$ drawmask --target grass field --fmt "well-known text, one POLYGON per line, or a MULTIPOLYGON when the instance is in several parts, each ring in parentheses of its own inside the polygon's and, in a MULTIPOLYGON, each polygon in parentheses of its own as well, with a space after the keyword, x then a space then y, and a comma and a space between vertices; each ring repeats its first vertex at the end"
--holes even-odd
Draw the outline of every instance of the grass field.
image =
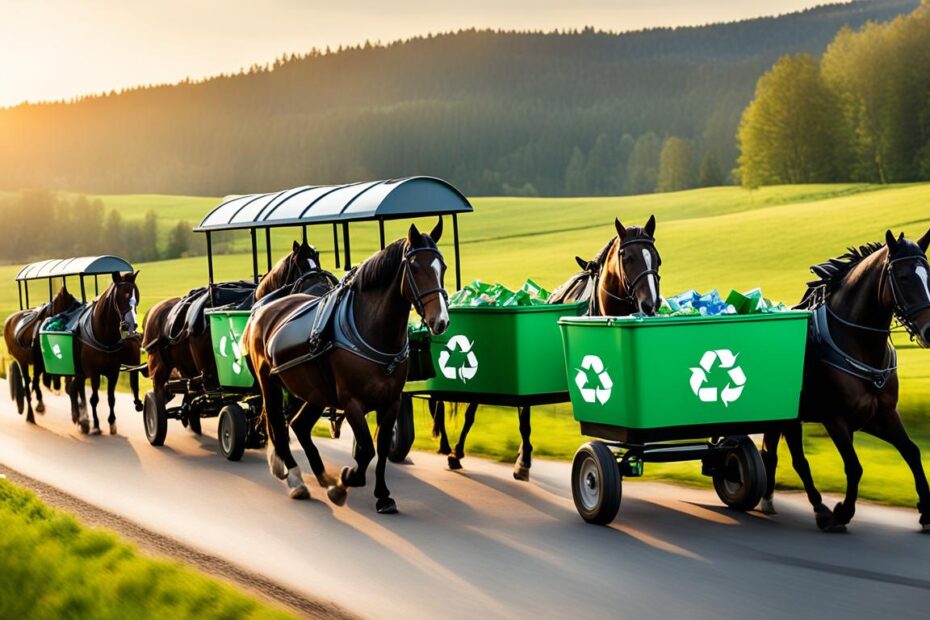
POLYGON ((132 547, 119 541, 115 535, 99 529, 88 529, 69 516, 46 506, 32 494, 0 479, 0 575, 0 618, 140 619, 149 618, 247 619, 251 620, 293 617, 249 598, 232 588, 176 563, 155 560, 141 555, 132 547))
MULTIPOLYGON (((842 253, 847 246, 882 239, 886 227, 915 238, 930 228, 930 184, 902 186, 838 185, 783 186, 750 191, 733 187, 704 189, 685 192, 614 198, 474 198, 475 213, 460 217, 463 279, 480 278, 517 286, 528 276, 551 289, 577 270, 573 256, 592 257, 614 233, 613 218, 618 215, 627 225, 644 223, 651 213, 658 217, 657 244, 662 256, 662 292, 672 294, 691 288, 719 288, 724 295, 732 288, 742 290, 762 286, 767 296, 791 304, 799 299, 810 276, 809 266, 842 253)), ((909 426, 916 431, 926 452, 930 452, 930 352, 919 351, 904 337, 896 336, 902 382, 901 410, 909 426)), ((862 486, 867 497, 910 505, 916 502, 909 474, 895 453, 864 438, 860 443, 867 473, 862 486)), ((206 262, 203 256, 141 265, 142 309, 163 298, 183 293, 206 282, 206 262)), ((218 200, 203 198, 144 196, 102 196, 108 208, 118 208, 126 218, 142 217, 149 208, 157 209, 164 227, 183 218, 195 224, 218 200)), ((567 406, 535 408, 533 441, 537 455, 568 459, 582 440, 567 406)), ((513 411, 482 409, 469 441, 470 451, 511 461, 519 440, 513 411)), ((815 472, 825 488, 836 488, 843 471, 814 427, 808 431, 815 472)), ((217 258, 218 279, 247 278, 252 269, 248 255, 231 253, 217 258)), ((355 263, 377 248, 377 228, 371 224, 353 227, 352 247, 355 263)), ((0 303, 0 313, 9 314, 17 305, 13 276, 18 266, 0 267, 0 303)), ((310 237, 323 254, 324 266, 333 267, 331 227, 311 227, 310 237)), ((649 469, 664 475, 694 481, 694 465, 649 469)), ((417 447, 428 449, 436 445, 425 430, 428 424, 424 410, 419 410, 417 447)), ((296 231, 276 231, 273 241, 275 258, 284 253, 296 231)), ((450 225, 442 245, 450 265, 446 286, 453 289, 450 225)), ((388 222, 389 239, 403 235, 407 222, 388 222)), ((797 484, 789 467, 780 468, 780 481, 789 486, 797 484)), ((248 234, 241 234, 234 247, 248 248, 248 234)), ((428 230, 434 222, 423 220, 421 228, 428 230)))

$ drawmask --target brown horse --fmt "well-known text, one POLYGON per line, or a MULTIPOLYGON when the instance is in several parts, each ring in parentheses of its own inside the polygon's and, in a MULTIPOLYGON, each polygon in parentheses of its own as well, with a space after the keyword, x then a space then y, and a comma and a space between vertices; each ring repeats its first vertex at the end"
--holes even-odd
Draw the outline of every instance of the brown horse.
POLYGON ((367 469, 376 452, 365 416, 371 410, 377 411, 376 509, 381 514, 398 511, 385 482, 385 466, 407 372, 409 352, 406 330, 412 305, 433 334, 441 334, 448 326, 447 298, 443 285, 445 266, 437 244, 442 232, 442 220, 429 235, 423 235, 412 225, 406 238, 397 240, 359 266, 337 289, 316 306, 321 313, 325 304, 334 304, 331 346, 314 355, 300 354, 307 341, 314 314, 299 317, 317 297, 294 294, 266 305, 254 313, 243 335, 244 348, 260 385, 263 398, 263 415, 271 442, 269 446, 269 464, 273 474, 286 482, 291 499, 309 498, 309 493, 289 446, 288 427, 283 404, 283 388, 306 404, 289 423, 304 449, 319 483, 328 489, 328 496, 337 505, 345 504, 348 488, 365 486, 367 469), (327 406, 343 410, 355 436, 355 468, 344 468, 337 482, 328 476, 311 436, 311 429, 327 406))
MULTIPOLYGON (((152 379, 155 398, 162 404, 167 404, 173 396, 165 387, 174 373, 195 383, 201 389, 212 389, 218 386, 217 372, 209 330, 182 333, 179 337, 169 338, 165 334, 169 316, 175 307, 188 301, 184 298, 175 297, 159 302, 149 310, 145 318, 143 331, 146 335, 144 348, 148 354, 148 376, 152 379)), ((299 290, 310 290, 318 294, 332 288, 335 277, 320 269, 320 255, 312 245, 294 241, 292 252, 280 260, 261 280, 253 295, 256 302, 278 291, 297 286, 299 290)), ((183 421, 198 435, 201 431, 201 421, 199 416, 193 415, 183 421)), ((218 285, 213 294, 221 296, 218 285)), ((227 302, 218 298, 217 303, 222 304, 227 302)))
POLYGON ((45 410, 39 379, 44 372, 44 365, 36 336, 38 328, 46 318, 70 309, 79 303, 69 292, 64 284, 52 301, 34 309, 20 311, 11 315, 5 320, 3 330, 6 346, 12 357, 17 361, 22 373, 22 388, 25 393, 27 405, 27 422, 31 423, 35 422, 32 404, 31 393, 35 392, 37 403, 34 411, 42 414, 45 410), (26 322, 17 331, 17 326, 24 318, 26 322), (33 367, 33 374, 30 380, 29 367, 33 367))
POLYGON ((820 279, 811 283, 799 307, 812 310, 798 419, 765 434, 763 456, 769 482, 761 505, 764 513, 775 514, 772 501, 779 439, 784 434, 794 466, 803 483, 819 527, 825 531, 844 531, 854 514, 862 468, 853 445, 853 434, 859 429, 891 444, 898 450, 913 473, 918 498, 919 522, 924 531, 930 531, 930 493, 918 446, 909 438, 897 409, 899 386, 895 351, 889 339, 892 317, 896 317, 921 347, 930 343, 930 270, 926 255, 930 239, 930 230, 916 243, 887 231, 885 245, 873 244, 850 250, 843 256, 811 269, 820 279), (847 481, 846 496, 832 511, 825 506, 815 485, 803 450, 801 421, 823 423, 843 459, 847 481))
MULTIPOLYGON (((624 227, 619 219, 615 220, 616 236, 590 261, 575 257, 583 271, 575 275, 553 292, 549 303, 571 303, 589 300, 589 315, 625 316, 637 312, 653 316, 660 302, 658 269, 661 262, 655 244, 656 219, 652 215, 644 227, 624 227)), ((465 454, 465 442, 473 424, 478 407, 478 403, 469 403, 465 411, 462 430, 454 450, 450 446, 445 426, 445 405, 440 401, 430 400, 429 407, 434 421, 433 434, 440 439, 439 453, 446 455, 449 468, 455 470, 462 469, 461 460, 465 454)), ((518 406, 518 414, 521 443, 512 475, 518 480, 527 481, 532 463, 531 424, 531 406, 518 406)))
POLYGON ((112 273, 112 283, 82 314, 75 339, 76 374, 68 387, 72 408, 72 419, 78 423, 82 432, 97 435, 101 433, 97 412, 101 376, 106 378, 109 412, 108 422, 111 436, 117 432, 115 410, 115 389, 123 361, 133 346, 126 343, 137 336, 137 311, 140 295, 136 280, 139 272, 112 273), (86 379, 90 379, 91 389, 90 403, 93 419, 92 428, 87 417, 86 408, 80 407, 80 395, 84 393, 86 379))

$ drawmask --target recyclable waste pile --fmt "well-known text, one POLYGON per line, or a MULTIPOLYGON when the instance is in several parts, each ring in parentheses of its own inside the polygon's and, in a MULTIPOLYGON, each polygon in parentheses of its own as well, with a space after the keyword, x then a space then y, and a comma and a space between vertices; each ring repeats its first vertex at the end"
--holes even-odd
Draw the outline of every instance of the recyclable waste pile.
POLYGON ((531 279, 527 279, 525 283, 516 291, 510 289, 499 283, 488 283, 475 280, 458 291, 450 297, 450 307, 461 307, 465 306, 474 307, 484 306, 497 307, 536 306, 546 304, 550 293, 531 279))
POLYGON ((780 302, 774 302, 764 296, 761 289, 757 288, 741 293, 732 289, 724 300, 716 288, 704 295, 693 289, 668 298, 664 298, 657 312, 658 316, 709 316, 735 314, 752 314, 782 312, 790 309, 780 302))

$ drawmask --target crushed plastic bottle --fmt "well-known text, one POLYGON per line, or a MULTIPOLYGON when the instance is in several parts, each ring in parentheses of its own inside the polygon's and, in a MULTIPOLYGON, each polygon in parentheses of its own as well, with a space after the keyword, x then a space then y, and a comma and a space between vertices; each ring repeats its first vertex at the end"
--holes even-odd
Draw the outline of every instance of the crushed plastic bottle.
POLYGON ((487 283, 476 280, 468 284, 450 297, 450 306, 454 307, 471 306, 485 306, 508 307, 543 305, 547 303, 550 293, 531 279, 527 279, 525 283, 516 291, 510 289, 499 283, 487 283))
POLYGON ((665 317, 680 316, 715 316, 735 314, 749 314, 783 312, 790 309, 780 302, 774 302, 763 296, 761 289, 757 288, 743 293, 731 290, 725 300, 721 297, 718 290, 714 289, 705 294, 700 293, 693 289, 674 296, 662 299, 657 315, 665 317))

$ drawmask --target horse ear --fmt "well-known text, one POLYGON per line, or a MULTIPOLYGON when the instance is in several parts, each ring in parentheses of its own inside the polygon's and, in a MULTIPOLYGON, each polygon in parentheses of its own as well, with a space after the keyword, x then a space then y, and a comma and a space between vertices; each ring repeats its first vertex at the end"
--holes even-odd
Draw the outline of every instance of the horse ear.
POLYGON ((622 224, 619 218, 615 218, 615 226, 618 236, 621 241, 625 238, 626 234, 626 228, 622 224))
POLYGON ((897 245, 897 241, 890 229, 886 230, 886 234, 885 239, 887 247, 888 245, 889 250, 893 250, 897 245))
POLYGON ((434 242, 438 242, 442 236, 443 228, 443 221, 440 215, 438 222, 432 231, 431 230, 430 236, 434 242))
POLYGON ((130 278, 132 282, 135 282, 140 272, 140 270, 137 270, 132 273, 131 278, 130 278))
POLYGON ((575 257, 576 262, 582 270, 586 270, 587 268, 588 262, 579 256, 575 257))
POLYGON ((654 237, 656 226, 656 221, 654 215, 651 215, 648 221, 645 226, 644 230, 650 237, 654 237))
POLYGON ((925 253, 928 251, 928 247, 930 247, 930 228, 918 241, 918 245, 925 253))
POLYGON ((120 272, 116 271, 112 272, 112 280, 113 282, 118 284, 121 280, 121 276, 120 272))
POLYGON ((416 247, 422 240, 422 236, 415 224, 411 224, 411 225, 408 231, 408 235, 407 239, 408 243, 411 247, 416 247))
POLYGON ((292 252, 296 253, 298 252, 300 248, 300 244, 296 240, 293 242, 292 251, 292 252))

